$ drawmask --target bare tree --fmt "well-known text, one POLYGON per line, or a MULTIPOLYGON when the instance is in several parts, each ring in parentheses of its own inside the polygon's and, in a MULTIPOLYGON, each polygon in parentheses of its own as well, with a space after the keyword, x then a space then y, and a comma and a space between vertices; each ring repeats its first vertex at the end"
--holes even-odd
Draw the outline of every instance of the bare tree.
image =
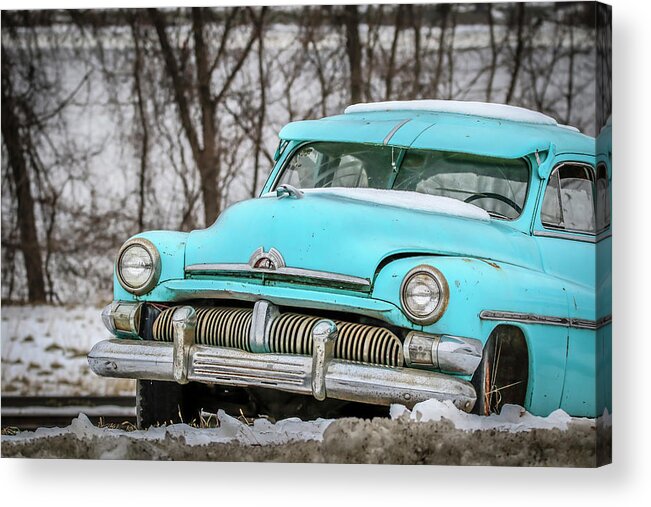
POLYGON ((524 30, 525 20, 525 3, 518 3, 515 7, 517 13, 516 16, 517 29, 516 34, 516 46, 513 58, 510 83, 505 98, 505 103, 509 104, 511 103, 518 79, 523 57, 525 38, 524 30))
MULTIPOLYGON (((212 92, 213 75, 218 65, 224 64, 226 48, 229 42, 230 31, 237 8, 231 9, 223 29, 219 46, 215 54, 211 56, 209 47, 206 42, 207 14, 205 8, 192 8, 192 30, 195 72, 191 81, 185 59, 179 60, 167 34, 168 26, 165 15, 156 9, 150 9, 150 16, 157 33, 167 73, 173 89, 173 95, 183 129, 191 150, 194 161, 200 175, 205 225, 213 223, 221 211, 222 197, 218 191, 218 182, 221 170, 219 147, 216 141, 219 126, 216 114, 218 107, 225 98, 234 80, 249 54, 259 34, 258 30, 253 30, 248 40, 224 78, 221 87, 217 93, 212 92), (194 120, 193 106, 199 110, 199 122, 194 120)), ((255 18, 254 10, 246 9, 250 17, 255 18)), ((265 12, 262 7, 260 17, 265 12)))
POLYGON ((486 86, 486 102, 491 102, 494 79, 497 68, 498 52, 495 31, 495 25, 493 11, 493 4, 487 4, 487 14, 490 44, 491 58, 489 66, 489 74, 486 86))
POLYGON ((143 57, 141 45, 142 36, 140 32, 140 20, 132 13, 130 21, 134 48, 133 69, 133 85, 136 98, 135 105, 137 112, 141 134, 140 165, 138 183, 139 194, 137 220, 139 230, 144 229, 144 218, 146 194, 146 175, 148 162, 149 142, 149 124, 146 111, 146 104, 143 95, 143 86, 141 80, 141 70, 143 67, 143 57))
POLYGON ((20 236, 19 248, 23 255, 27 280, 28 297, 30 302, 45 302, 46 298, 41 249, 38 238, 35 214, 35 204, 32 192, 32 184, 28 162, 25 157, 25 153, 34 149, 28 145, 29 141, 24 136, 24 130, 28 125, 28 121, 23 115, 34 116, 28 101, 22 100, 16 93, 13 81, 14 72, 9 54, 2 48, 2 104, 1 127, 3 140, 8 154, 8 161, 13 179, 13 183, 17 204, 16 214, 20 236))
POLYGON ((346 31, 346 47, 348 60, 350 68, 350 99, 351 103, 356 103, 361 101, 362 84, 362 50, 359 32, 360 17, 357 5, 348 5, 344 7, 344 23, 346 31))
POLYGON ((392 43, 389 55, 385 77, 385 100, 389 100, 392 96, 392 88, 394 75, 398 44, 402 27, 405 7, 402 5, 397 5, 395 11, 394 31, 392 43))
POLYGON ((608 14, 586 4, 560 4, 551 9, 509 3, 459 8, 449 5, 386 5, 364 6, 307 6, 299 9, 217 8, 158 10, 3 11, 2 56, 2 297, 55 301, 84 296, 99 290, 110 291, 113 256, 126 236, 146 228, 179 228, 186 231, 212 222, 227 204, 257 194, 266 169, 273 167, 277 133, 285 122, 339 113, 347 103, 382 99, 447 98, 471 100, 506 100, 512 104, 535 109, 594 133, 610 112, 609 32, 599 29, 596 52, 590 41, 596 25, 606 26, 608 14), (589 104, 598 103, 599 125, 594 126, 589 104))
POLYGON ((440 18, 440 30, 438 42, 438 47, 436 61, 436 66, 432 82, 432 89, 435 97, 439 97, 439 86, 441 79, 444 59, 445 51, 445 40, 446 32, 451 6, 447 4, 438 5, 440 18))

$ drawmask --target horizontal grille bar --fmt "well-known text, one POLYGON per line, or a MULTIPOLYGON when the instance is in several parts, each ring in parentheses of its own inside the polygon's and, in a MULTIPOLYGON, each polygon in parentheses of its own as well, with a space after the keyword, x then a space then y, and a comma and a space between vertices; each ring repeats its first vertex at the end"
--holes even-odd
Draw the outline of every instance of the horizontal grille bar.
POLYGON ((275 269, 254 268, 247 264, 196 264, 187 266, 184 271, 189 275, 244 276, 257 278, 272 279, 284 281, 290 280, 295 283, 307 283, 368 292, 371 287, 369 280, 362 278, 336 273, 287 267, 279 267, 275 269))
POLYGON ((196 378, 219 379, 227 382, 231 380, 247 381, 255 385, 293 385, 300 386, 307 385, 307 380, 303 369, 290 363, 276 364, 271 364, 266 360, 260 360, 259 364, 253 366, 250 361, 245 361, 232 357, 219 357, 209 354, 198 352, 194 355, 193 366, 193 373, 196 378))

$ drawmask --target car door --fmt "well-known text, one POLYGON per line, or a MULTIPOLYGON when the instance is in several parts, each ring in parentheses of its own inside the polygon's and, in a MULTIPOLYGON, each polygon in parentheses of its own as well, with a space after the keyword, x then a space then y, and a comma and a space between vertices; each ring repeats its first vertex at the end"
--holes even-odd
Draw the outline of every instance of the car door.
POLYGON ((599 285, 610 288, 604 269, 596 269, 610 260, 604 257, 610 250, 609 240, 609 214, 596 215, 595 209, 599 194, 603 200, 609 193, 607 171, 595 169, 594 157, 566 156, 559 157, 547 180, 540 199, 532 231, 539 246, 545 272, 557 278, 566 291, 568 303, 566 369, 561 400, 561 408, 576 415, 595 416, 597 411, 597 395, 603 387, 600 383, 600 373, 603 368, 604 342, 597 332, 599 320, 596 292, 599 285))

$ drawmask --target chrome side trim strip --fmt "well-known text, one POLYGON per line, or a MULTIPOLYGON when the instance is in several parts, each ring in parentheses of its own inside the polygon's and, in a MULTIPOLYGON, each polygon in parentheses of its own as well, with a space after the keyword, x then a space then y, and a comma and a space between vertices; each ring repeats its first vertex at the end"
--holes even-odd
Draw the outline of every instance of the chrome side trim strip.
POLYGON ((549 230, 543 231, 536 230, 533 233, 534 236, 568 240, 575 241, 590 243, 597 243, 597 236, 575 234, 567 232, 563 232, 559 231, 558 232, 549 230))
POLYGON ((605 316, 596 321, 585 319, 577 319, 561 317, 540 315, 536 314, 502 311, 482 310, 479 315, 481 320, 506 321, 517 322, 531 324, 541 324, 557 326, 596 330, 612 322, 612 315, 605 316))
POLYGON ((220 275, 239 274, 252 275, 261 274, 282 277, 292 277, 305 280, 314 280, 355 287, 368 290, 371 286, 370 281, 363 278, 328 272, 298 268, 284 267, 280 267, 276 269, 252 268, 249 264, 225 263, 216 263, 214 264, 197 264, 186 266, 185 272, 192 274, 211 274, 220 275))
POLYGON ((400 128, 411 120, 412 119, 405 119, 393 127, 392 129, 383 140, 383 144, 386 145, 400 128))
POLYGON ((596 235, 586 235, 576 234, 569 232, 546 230, 542 231, 537 230, 533 232, 534 236, 568 240, 591 243, 597 243, 612 236, 611 231, 605 231, 596 235))

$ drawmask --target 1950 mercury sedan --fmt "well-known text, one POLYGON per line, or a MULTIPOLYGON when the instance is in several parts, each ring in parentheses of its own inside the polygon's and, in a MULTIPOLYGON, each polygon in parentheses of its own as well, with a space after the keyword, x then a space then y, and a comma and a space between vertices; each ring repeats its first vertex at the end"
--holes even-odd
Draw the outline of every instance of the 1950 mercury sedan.
POLYGON ((506 403, 516 403, 541 416, 560 407, 574 416, 596 416, 610 406, 611 305, 610 300, 610 146, 537 112, 502 105, 439 101, 413 101, 352 105, 341 116, 291 123, 282 129, 275 164, 260 196, 229 207, 209 228, 188 233, 155 231, 140 234, 126 241, 116 259, 114 302, 103 311, 103 321, 116 338, 98 343, 89 354, 90 366, 99 376, 137 378, 139 425, 196 417, 201 409, 280 417, 370 413, 396 402, 410 406, 427 399, 451 400, 459 409, 490 415, 506 403))

